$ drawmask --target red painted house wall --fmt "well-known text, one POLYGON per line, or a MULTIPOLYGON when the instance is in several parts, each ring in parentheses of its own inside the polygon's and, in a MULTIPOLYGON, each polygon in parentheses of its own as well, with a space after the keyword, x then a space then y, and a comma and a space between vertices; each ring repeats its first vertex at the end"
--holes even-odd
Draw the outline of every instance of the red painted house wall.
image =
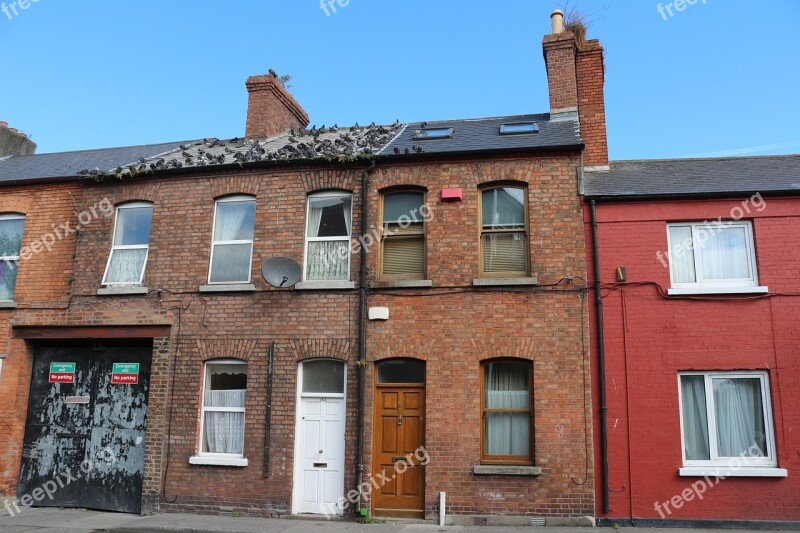
MULTIPOLYGON (((800 384, 800 248, 797 241, 800 230, 800 198, 771 198, 764 195, 764 202, 744 204, 746 197, 723 200, 688 200, 597 203, 598 236, 604 316, 610 493, 610 513, 603 513, 602 483, 597 484, 597 517, 612 519, 647 519, 800 521, 800 396, 796 393, 800 384), (679 477, 678 470, 682 465, 678 372, 693 370, 761 370, 768 371, 778 466, 788 470, 788 478, 731 477, 709 488, 700 497, 690 488, 703 477, 679 477), (752 220, 760 285, 769 287, 769 295, 703 296, 695 299, 661 296, 657 287, 670 288, 670 274, 656 254, 667 252, 667 222, 730 219, 740 214, 735 208, 744 208, 744 220, 752 220), (694 495, 676 508, 671 503, 667 512, 662 504, 688 489, 694 495), (615 268, 627 267, 628 283, 615 284, 615 268), (656 502, 662 502, 661 513, 656 508, 656 502)), ((593 392, 596 450, 600 450, 597 359, 595 355, 593 392)), ((588 206, 585 212, 588 253, 591 258, 591 231, 588 206)), ((597 354, 597 337, 593 335, 593 354, 597 354)), ((596 469, 600 472, 601 458, 597 453, 596 469)))

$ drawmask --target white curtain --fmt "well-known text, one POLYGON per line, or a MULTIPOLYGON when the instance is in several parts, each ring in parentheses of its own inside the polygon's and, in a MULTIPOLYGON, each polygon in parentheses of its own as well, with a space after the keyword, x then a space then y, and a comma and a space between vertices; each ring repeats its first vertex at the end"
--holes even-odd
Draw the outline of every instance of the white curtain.
POLYGON ((127 283, 136 284, 140 282, 142 271, 145 264, 147 253, 147 248, 139 249, 120 249, 112 250, 106 278, 106 283, 127 283))
POLYGON ((744 454, 748 456, 759 456, 766 452, 765 431, 759 379, 713 379, 714 400, 717 425, 717 435, 718 455, 722 457, 735 457, 744 454))
POLYGON ((342 207, 343 211, 343 215, 345 222, 348 238, 351 234, 351 211, 350 202, 344 202, 342 207))
MULTIPOLYGON (((529 409, 530 405, 528 368, 523 364, 509 363, 498 363, 487 366, 485 384, 486 392, 485 405, 486 409, 529 409)), ((486 453, 490 455, 530 455, 530 413, 498 413, 486 412, 486 453)))
MULTIPOLYGON (((243 454, 244 424, 245 412, 231 412, 207 411, 205 415, 204 428, 206 444, 206 452, 213 453, 243 454)), ((228 407, 245 408, 245 390, 222 390, 212 391, 206 390, 205 395, 205 406, 210 407, 228 407)))
POLYGON ((684 441, 685 456, 687 460, 710 460, 707 411, 705 388, 705 377, 699 376, 682 376, 681 381, 681 392, 682 398, 684 441))
POLYGON ((324 208, 324 206, 315 207, 313 201, 310 204, 310 210, 307 234, 308 237, 318 237, 324 208))
POLYGON ((247 239, 247 236, 239 236, 243 223, 247 216, 248 211, 245 207, 246 203, 232 202, 218 203, 218 212, 216 233, 215 240, 222 240, 226 241, 247 239), (235 206, 228 209, 228 205, 235 206))
POLYGON ((669 228, 670 238, 669 263, 672 275, 673 281, 677 283, 692 283, 696 282, 694 255, 693 247, 692 230, 691 226, 675 226, 669 228))
POLYGON ((311 280, 340 280, 345 281, 349 279, 348 259, 349 259, 348 241, 338 240, 332 241, 312 241, 308 243, 308 251, 306 279, 311 280))
POLYGON ((697 238, 702 248, 703 277, 710 280, 719 279, 746 279, 750 277, 746 244, 746 230, 740 226, 721 230, 716 228, 705 229, 699 228, 697 238))

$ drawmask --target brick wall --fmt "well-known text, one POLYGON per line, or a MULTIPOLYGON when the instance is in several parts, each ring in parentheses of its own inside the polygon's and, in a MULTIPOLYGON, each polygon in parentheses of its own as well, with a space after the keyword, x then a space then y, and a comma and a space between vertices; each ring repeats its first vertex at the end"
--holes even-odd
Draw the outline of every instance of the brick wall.
POLYGON ((612 285, 616 267, 626 266, 630 284, 603 291, 607 377, 611 513, 602 514, 600 482, 597 487, 598 517, 661 519, 654 502, 665 502, 703 478, 679 477, 677 471, 682 465, 677 373, 689 370, 764 370, 768 371, 779 468, 789 469, 788 478, 741 477, 728 479, 669 514, 664 518, 731 520, 799 520, 800 483, 797 478, 800 442, 792 430, 800 417, 800 403, 794 391, 800 382, 796 361, 800 351, 797 325, 800 320, 800 303, 797 296, 799 250, 790 244, 800 232, 800 201, 795 198, 767 198, 763 211, 752 209, 744 217, 753 221, 759 281, 776 295, 769 298, 715 297, 697 300, 660 297, 653 285, 635 286, 636 282, 654 282, 667 289, 670 285, 669 270, 658 260, 656 252, 667 252, 667 221, 730 219, 746 198, 732 200, 598 204, 601 280, 612 285))

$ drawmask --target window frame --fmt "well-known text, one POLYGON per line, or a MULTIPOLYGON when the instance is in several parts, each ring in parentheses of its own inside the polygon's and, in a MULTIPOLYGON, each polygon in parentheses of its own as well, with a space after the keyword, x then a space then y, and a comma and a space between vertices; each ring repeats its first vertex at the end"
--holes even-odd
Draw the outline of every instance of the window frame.
POLYGON ((255 234, 255 215, 254 217, 253 239, 249 240, 224 240, 216 241, 215 237, 218 212, 218 207, 220 203, 254 202, 256 208, 255 213, 257 216, 257 200, 255 196, 247 195, 233 195, 215 199, 214 210, 214 217, 212 225, 211 244, 211 248, 208 273, 208 285, 228 285, 249 284, 252 279, 252 270, 254 246, 255 234), (247 244, 250 243, 250 249, 248 271, 248 279, 243 281, 211 281, 215 246, 223 245, 234 245, 247 244))
POLYGON ((117 205, 115 213, 114 225, 112 235, 111 248, 102 280, 102 285, 107 286, 140 286, 142 285, 149 255, 150 234, 148 237, 148 244, 144 245, 115 245, 116 235, 118 224, 119 213, 121 209, 142 208, 147 207, 151 208, 151 235, 152 233, 152 215, 154 211, 152 203, 135 201, 117 205), (141 273, 138 282, 108 282, 107 278, 114 253, 117 250, 132 250, 134 249, 145 249, 145 257, 141 273))
POLYGON ((306 203, 306 220, 303 229, 304 244, 303 281, 323 282, 332 281, 349 281, 351 277, 353 222, 353 193, 348 191, 324 191, 307 194, 306 203), (337 197, 349 197, 350 201, 350 231, 348 236, 344 237, 308 237, 308 225, 310 221, 311 207, 310 206, 312 199, 323 198, 334 198, 337 197), (331 242, 336 241, 346 242, 348 252, 347 255, 347 275, 345 280, 311 280, 307 278, 309 264, 308 263, 308 250, 309 242, 331 242))
POLYGON ((745 232, 749 276, 748 280, 743 278, 722 280, 704 280, 703 276, 702 249, 698 247, 697 230, 704 229, 713 231, 714 227, 719 227, 719 223, 703 221, 699 222, 670 222, 666 224, 670 279, 671 287, 675 289, 726 289, 746 287, 758 287, 758 273, 752 220, 731 220, 723 223, 725 228, 731 228, 742 227, 745 232), (671 228, 690 227, 692 235, 692 251, 694 258, 694 266, 695 282, 676 282, 672 259, 672 245, 671 228))
MULTIPOLYGON (((26 220, 26 215, 17 213, 4 213, 0 215, 0 221, 21 220, 23 221, 23 231, 20 243, 20 251, 14 256, 0 256, 0 261, 15 265, 13 268, 19 269, 20 258, 21 251, 23 247, 22 243, 24 242, 24 228, 26 220)), ((0 299, 0 301, 7 302, 15 302, 13 298, 9 300, 0 299)), ((16 280, 15 278, 14 291, 14 299, 16 296, 16 280)))
POLYGON ((410 239, 412 234, 385 236, 384 210, 385 202, 387 197, 397 194, 410 193, 418 194, 422 196, 422 207, 427 203, 427 191, 419 188, 407 187, 403 188, 381 191, 379 207, 378 218, 380 222, 379 233, 378 278, 378 279, 384 281, 419 280, 427 280, 427 219, 419 212, 422 226, 422 231, 418 234, 413 234, 414 237, 421 236, 423 249, 423 272, 420 276, 413 274, 385 275, 383 271, 384 265, 384 243, 387 238, 392 239, 410 239))
POLYGON ((526 466, 532 466, 535 451, 534 402, 534 391, 533 366, 532 361, 526 359, 512 358, 500 358, 481 361, 480 366, 480 464, 493 465, 526 466), (525 363, 528 367, 529 410, 513 409, 489 409, 485 407, 486 397, 485 369, 489 365, 499 363, 525 363), (490 455, 485 453, 486 417, 486 412, 529 412, 529 456, 505 455, 490 455))
POLYGON ((216 365, 240 365, 245 367, 245 375, 248 376, 248 362, 243 360, 235 359, 212 359, 204 362, 202 379, 201 383, 200 416, 199 433, 197 443, 197 452, 196 457, 227 459, 243 459, 245 450, 247 425, 246 410, 247 392, 245 392, 245 408, 213 407, 205 407, 206 384, 209 366, 216 365), (243 443, 242 454, 205 452, 204 447, 203 440, 205 436, 205 416, 206 412, 241 412, 245 414, 244 420, 242 440, 243 443))
POLYGON ((493 182, 482 185, 478 190, 478 258, 479 278, 521 278, 530 277, 531 269, 530 227, 529 212, 529 190, 527 184, 512 182, 493 182), (524 226, 521 230, 484 230, 483 223, 483 196, 486 191, 502 188, 513 188, 522 190, 524 195, 524 226), (511 234, 524 232, 525 259, 526 271, 496 272, 488 273, 484 271, 484 261, 483 238, 484 234, 511 234))
POLYGON ((740 461, 740 465, 751 467, 778 468, 773 417, 773 409, 771 398, 769 374, 765 371, 687 371, 678 373, 678 403, 680 422, 680 442, 682 463, 684 467, 731 467, 733 462, 740 461), (717 428, 712 379, 760 379, 762 404, 767 448, 765 457, 720 457, 717 453, 717 428), (706 417, 708 424, 709 452, 710 460, 688 460, 686 456, 682 387, 682 378, 686 376, 704 376, 704 381, 706 408, 706 417))

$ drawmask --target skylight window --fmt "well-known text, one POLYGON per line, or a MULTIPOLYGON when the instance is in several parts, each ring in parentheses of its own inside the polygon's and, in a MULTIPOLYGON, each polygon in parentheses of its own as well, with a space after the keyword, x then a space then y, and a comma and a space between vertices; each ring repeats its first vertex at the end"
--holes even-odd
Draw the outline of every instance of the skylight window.
POLYGON ((534 122, 526 122, 524 123, 516 123, 502 124, 500 127, 500 134, 503 135, 524 134, 537 133, 539 132, 538 125, 534 122))
POLYGON ((453 138, 454 128, 450 127, 432 127, 430 128, 422 128, 417 131, 414 137, 415 140, 444 139, 453 138))

